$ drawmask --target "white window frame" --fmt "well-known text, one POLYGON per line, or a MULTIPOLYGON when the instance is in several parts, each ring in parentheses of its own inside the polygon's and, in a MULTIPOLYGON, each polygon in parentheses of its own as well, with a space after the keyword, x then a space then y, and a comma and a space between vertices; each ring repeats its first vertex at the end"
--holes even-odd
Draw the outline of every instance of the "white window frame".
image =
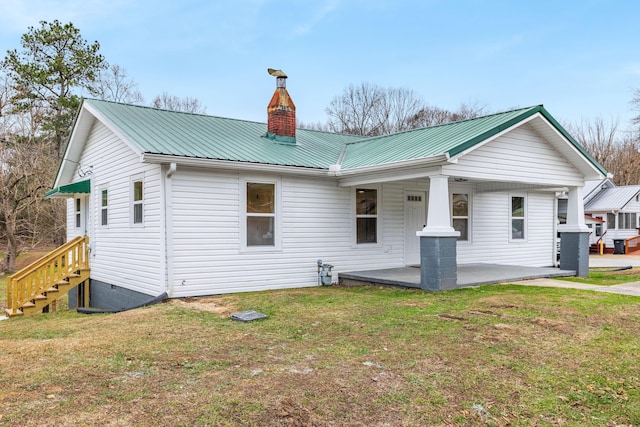
POLYGON ((99 196, 99 201, 98 199, 99 207, 98 212, 99 212, 97 224, 101 227, 105 228, 109 226, 109 200, 110 196, 108 187, 100 187, 98 192, 99 196), (105 206, 102 205, 103 199, 103 192, 107 191, 107 205, 105 206), (102 213, 106 211, 106 225, 103 221, 105 214, 102 213))
POLYGON ((243 252, 268 252, 281 251, 282 245, 282 211, 281 190, 282 184, 280 178, 273 178, 261 176, 246 176, 240 178, 240 186, 239 191, 240 197, 239 214, 240 222, 239 226, 240 230, 240 250, 243 252), (247 214, 247 183, 266 184, 273 184, 275 193, 274 210, 274 214, 247 214), (274 227, 273 246, 251 246, 247 244, 247 218, 251 216, 266 216, 274 218, 274 227))
POLYGON ((449 205, 451 216, 451 227, 453 227, 453 219, 467 219, 467 239, 463 240, 459 238, 456 239, 458 243, 466 244, 470 244, 472 241, 473 232, 472 231, 472 191, 467 188, 452 188, 450 191, 450 207, 449 205), (456 194, 467 195, 467 216, 454 216, 453 203, 454 195, 456 194))
POLYGON ((82 218, 83 212, 83 198, 79 197, 75 197, 73 200, 74 218, 74 223, 75 229, 83 229, 83 216, 82 218))
POLYGON ((353 216, 352 220, 353 228, 353 235, 352 237, 353 247, 378 247, 382 245, 382 190, 380 185, 362 185, 361 186, 353 187, 352 192, 352 199, 351 203, 353 216), (376 214, 358 214, 356 205, 357 201, 357 194, 358 190, 376 190, 376 214), (358 243, 358 232, 357 223, 359 218, 376 218, 376 242, 364 243, 358 243))
POLYGON ((145 221, 145 198, 146 194, 144 174, 138 174, 130 177, 130 225, 133 227, 144 227, 145 221), (138 201, 135 200, 135 182, 142 182, 142 200, 138 201), (141 222, 135 222, 135 206, 141 205, 142 212, 141 215, 141 222))
POLYGON ((527 242, 529 233, 528 232, 528 198, 526 194, 518 193, 509 193, 508 204, 509 219, 508 224, 509 242, 518 243, 527 242), (514 217, 512 208, 513 198, 517 197, 523 199, 524 217, 514 217), (513 238, 513 232, 512 228, 513 220, 523 220, 523 238, 513 238))

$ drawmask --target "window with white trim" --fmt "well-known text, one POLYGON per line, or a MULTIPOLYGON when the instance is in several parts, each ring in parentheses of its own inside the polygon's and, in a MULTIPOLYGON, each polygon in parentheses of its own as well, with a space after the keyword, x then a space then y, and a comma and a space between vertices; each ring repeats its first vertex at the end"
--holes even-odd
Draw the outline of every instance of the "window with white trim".
POLYGON ((101 225, 104 226, 108 225, 108 190, 106 189, 102 189, 101 192, 101 210, 100 208, 101 216, 101 225))
POLYGON ((144 185, 142 178, 136 178, 132 180, 132 224, 144 224, 144 185))
POLYGON ((274 247, 276 240, 276 187, 275 183, 246 182, 246 247, 274 247))
POLYGON ((511 213, 510 217, 511 233, 511 240, 524 240, 526 236, 526 200, 524 196, 511 196, 511 213))
POLYGON ((607 213, 606 221, 607 223, 607 229, 616 229, 616 215, 612 213, 607 213))
POLYGON ((367 188, 356 188, 356 243, 360 244, 377 243, 378 239, 377 235, 378 231, 378 190, 367 188))
POLYGON ((632 230, 637 228, 637 217, 636 213, 629 213, 620 212, 618 215, 618 229, 628 230, 632 230))
POLYGON ((74 203, 75 223, 75 227, 79 229, 82 225, 82 210, 81 205, 82 203, 81 198, 75 198, 74 203))
POLYGON ((452 204, 451 208, 452 216, 452 227, 457 231, 461 233, 457 238, 458 241, 469 241, 469 194, 465 193, 452 193, 452 204))

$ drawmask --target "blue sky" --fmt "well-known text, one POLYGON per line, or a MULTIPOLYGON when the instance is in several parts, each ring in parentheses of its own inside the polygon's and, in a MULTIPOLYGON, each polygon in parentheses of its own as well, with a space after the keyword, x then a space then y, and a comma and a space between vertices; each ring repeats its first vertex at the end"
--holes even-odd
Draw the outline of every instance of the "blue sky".
POLYGON ((89 42, 97 40, 108 62, 120 65, 136 81, 147 102, 164 91, 174 95, 198 98, 212 115, 259 121, 266 121, 266 107, 275 87, 275 79, 266 73, 268 67, 282 69, 289 75, 287 86, 297 108, 297 118, 304 122, 326 121, 326 106, 350 84, 365 82, 411 89, 433 106, 455 109, 462 103, 482 103, 492 111, 542 104, 561 122, 575 122, 600 116, 606 119, 619 118, 623 128, 634 114, 629 103, 634 88, 640 88, 640 1, 563 0, 526 2, 508 0, 391 0, 278 0, 1 0, 0 5, 0 52, 20 47, 20 36, 41 20, 72 22, 89 42))

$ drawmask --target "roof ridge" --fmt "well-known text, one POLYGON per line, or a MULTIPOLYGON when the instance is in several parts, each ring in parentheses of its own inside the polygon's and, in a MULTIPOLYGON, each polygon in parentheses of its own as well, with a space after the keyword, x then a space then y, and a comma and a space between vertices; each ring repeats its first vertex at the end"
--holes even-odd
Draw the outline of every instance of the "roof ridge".
POLYGON ((481 119, 522 111, 530 110, 536 108, 543 107, 543 104, 540 104, 522 108, 515 108, 511 110, 493 113, 481 116, 470 118, 428 126, 410 129, 383 135, 379 135, 368 137, 362 137, 366 139, 359 141, 354 141, 345 143, 348 145, 364 142, 373 141, 377 139, 385 138, 391 136, 400 135, 421 130, 448 126, 481 119))
POLYGON ((258 124, 266 124, 266 122, 261 122, 253 120, 232 118, 202 113, 197 113, 180 111, 158 108, 150 106, 126 103, 106 100, 102 100, 93 98, 82 98, 86 101, 96 102, 103 103, 119 105, 127 107, 131 107, 162 112, 163 113, 169 113, 200 117, 212 118, 242 122, 258 124))

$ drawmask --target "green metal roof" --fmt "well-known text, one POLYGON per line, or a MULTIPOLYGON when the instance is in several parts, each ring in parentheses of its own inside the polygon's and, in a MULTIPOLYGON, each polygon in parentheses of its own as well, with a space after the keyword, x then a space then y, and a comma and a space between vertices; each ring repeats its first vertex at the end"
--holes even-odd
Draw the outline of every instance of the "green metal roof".
POLYGON ((302 129, 297 129, 295 143, 280 143, 267 136, 267 124, 263 123, 177 112, 96 100, 85 100, 84 103, 106 123, 114 128, 144 153, 278 165, 326 169, 339 163, 341 170, 346 170, 442 155, 455 156, 539 112, 590 162, 602 173, 607 173, 562 127, 542 106, 529 107, 472 119, 378 137, 368 138, 302 129))
POLYGON ((90 194, 90 180, 85 180, 83 181, 77 182, 61 186, 50 190, 45 193, 45 198, 64 197, 69 197, 75 194, 90 194))
POLYGON ((605 170, 564 130, 542 106, 534 106, 463 121, 455 122, 388 135, 348 144, 341 168, 346 169, 377 165, 406 160, 425 158, 441 155, 455 156, 495 135, 525 119, 537 113, 541 113, 546 118, 590 161, 603 173, 607 174, 605 170))
POLYGON ((262 123, 194 114, 175 112, 144 107, 93 100, 84 100, 86 104, 94 109, 101 115, 101 119, 112 125, 124 136, 144 153, 157 154, 279 165, 327 169, 329 166, 337 163, 345 143, 363 138, 303 129, 296 129, 296 143, 281 143, 267 137, 267 125, 262 123))

